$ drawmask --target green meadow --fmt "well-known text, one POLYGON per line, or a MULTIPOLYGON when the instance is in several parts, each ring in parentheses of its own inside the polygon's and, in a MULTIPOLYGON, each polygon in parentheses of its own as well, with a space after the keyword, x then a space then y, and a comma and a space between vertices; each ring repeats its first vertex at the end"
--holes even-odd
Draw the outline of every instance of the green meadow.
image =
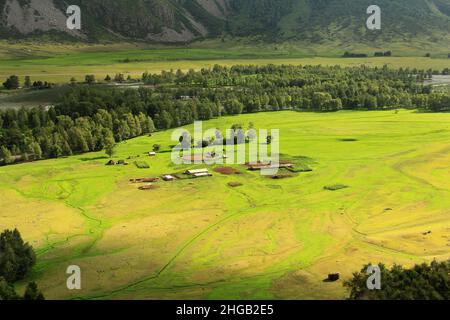
POLYGON ((450 259, 450 170, 450 114, 427 114, 401 110, 372 112, 304 113, 288 111, 224 117, 204 123, 204 128, 229 129, 232 124, 253 122, 256 129, 280 129, 280 158, 310 167, 311 172, 296 172, 284 179, 277 180, 249 171, 242 165, 232 165, 240 174, 225 175, 212 170, 223 165, 210 167, 213 177, 156 183, 157 189, 142 191, 130 179, 180 172, 205 165, 174 165, 171 161, 171 130, 127 141, 118 145, 115 160, 136 156, 150 165, 150 169, 138 169, 130 159, 130 166, 105 166, 108 158, 101 152, 10 166, 0 168, 0 230, 17 227, 38 253, 38 262, 27 280, 35 280, 48 299, 56 299, 344 299, 347 293, 340 282, 323 282, 329 273, 340 272, 344 281, 368 262, 410 266, 419 262, 450 259), (82 269, 82 291, 69 291, 66 287, 66 268, 76 264, 82 269), (155 143, 163 147, 156 157, 146 156, 155 143), (229 187, 232 181, 242 186, 229 187))
POLYGON ((393 68, 407 67, 412 68, 441 70, 450 66, 450 61, 447 57, 447 52, 440 50, 430 58, 425 58, 425 51, 412 48, 399 47, 394 53, 395 57, 371 57, 375 51, 384 50, 383 46, 379 48, 362 47, 355 48, 343 45, 341 49, 323 47, 307 46, 303 47, 285 44, 275 45, 250 45, 231 43, 201 43, 183 48, 177 47, 157 47, 140 44, 102 45, 74 45, 23 43, 12 44, 0 42, 0 79, 4 79, 13 74, 22 77, 29 76, 34 80, 38 80, 61 84, 68 83, 72 77, 79 81, 84 81, 85 74, 94 74, 98 80, 103 80, 107 74, 112 76, 119 72, 139 79, 143 72, 158 73, 164 70, 179 69, 183 70, 208 68, 218 64, 229 66, 242 64, 246 65, 250 64, 263 65, 267 64, 318 65, 331 65, 354 66, 365 65, 373 67, 387 65, 393 68), (368 58, 340 58, 346 50, 370 54, 368 58))

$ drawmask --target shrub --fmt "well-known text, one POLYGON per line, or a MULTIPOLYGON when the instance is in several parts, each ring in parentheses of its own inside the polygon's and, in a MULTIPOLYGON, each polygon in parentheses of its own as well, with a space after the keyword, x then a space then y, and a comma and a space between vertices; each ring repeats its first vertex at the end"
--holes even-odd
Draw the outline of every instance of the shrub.
POLYGON ((157 144, 154 144, 153 147, 153 151, 155 152, 159 152, 161 149, 161 145, 157 144))
POLYGON ((348 186, 340 184, 335 184, 337 185, 325 186, 324 188, 325 190, 332 191, 337 191, 339 190, 348 188, 348 186))
POLYGON ((42 293, 38 288, 37 284, 34 282, 30 282, 27 286, 25 291, 23 299, 26 300, 45 300, 45 299, 42 293))
POLYGON ((96 82, 95 75, 86 75, 85 78, 85 83, 90 84, 92 84, 96 82))
POLYGON ((228 185, 229 186, 233 188, 243 186, 243 184, 239 182, 229 182, 228 185))
POLYGON ((135 164, 137 168, 142 169, 148 169, 151 167, 148 165, 149 164, 143 161, 135 161, 134 164, 135 164))
POLYGON ((303 163, 296 163, 294 167, 295 168, 288 168, 288 171, 299 173, 306 172, 312 172, 313 170, 307 165, 303 163))

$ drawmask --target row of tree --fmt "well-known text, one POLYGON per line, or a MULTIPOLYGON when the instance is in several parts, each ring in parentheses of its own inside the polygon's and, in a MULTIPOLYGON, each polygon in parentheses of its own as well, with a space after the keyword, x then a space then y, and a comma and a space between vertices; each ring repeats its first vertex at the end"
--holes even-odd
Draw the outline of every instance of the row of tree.
MULTIPOLYGON (((354 53, 346 51, 343 56, 345 58, 361 58, 368 57, 368 54, 362 53, 354 53)), ((378 51, 374 53, 375 58, 376 57, 391 57, 392 55, 392 51, 378 51)))
MULTIPOLYGON (((50 88, 54 85, 46 81, 40 81, 40 80, 32 82, 30 76, 25 76, 24 84, 24 88, 43 89, 48 89, 50 88)), ((7 78, 5 82, 3 83, 3 87, 8 90, 15 90, 20 88, 20 82, 19 77, 15 75, 11 75, 11 76, 7 78)))
POLYGON ((93 86, 76 86, 54 107, 48 109, 40 108, 0 111, 0 163, 6 164, 23 161, 62 156, 111 148, 114 143, 152 132, 156 129, 161 130, 182 126, 197 120, 206 120, 224 115, 234 115, 264 111, 291 110, 323 112, 330 112, 346 109, 378 110, 400 108, 416 108, 427 111, 437 112, 450 111, 450 94, 443 92, 433 92, 432 87, 425 85, 423 80, 429 76, 430 70, 357 67, 347 68, 341 67, 269 65, 265 66, 235 66, 230 68, 219 66, 198 71, 170 71, 159 74, 143 74, 142 81, 153 86, 136 89, 118 89, 93 86))

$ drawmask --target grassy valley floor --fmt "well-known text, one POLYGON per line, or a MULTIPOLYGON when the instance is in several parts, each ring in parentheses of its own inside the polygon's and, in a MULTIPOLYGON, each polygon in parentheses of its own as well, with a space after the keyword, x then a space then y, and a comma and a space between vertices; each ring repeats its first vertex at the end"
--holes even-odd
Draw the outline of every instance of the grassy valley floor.
POLYGON ((425 58, 425 52, 403 49, 399 51, 398 56, 390 57, 371 57, 375 51, 380 51, 384 48, 363 48, 353 49, 345 46, 340 49, 331 49, 318 53, 314 51, 309 52, 309 47, 290 47, 286 45, 272 46, 266 45, 238 46, 234 44, 221 44, 222 47, 213 48, 200 44, 193 47, 180 48, 160 47, 152 47, 141 44, 103 45, 84 45, 18 44, 13 45, 8 43, 0 42, 0 79, 5 79, 13 74, 21 77, 22 84, 24 76, 30 76, 33 81, 40 80, 60 84, 67 84, 73 76, 78 81, 84 81, 85 75, 92 74, 96 76, 97 80, 103 80, 108 73, 112 77, 119 72, 139 79, 143 72, 158 73, 164 70, 183 70, 209 68, 217 64, 227 66, 252 64, 257 65, 275 64, 308 65, 329 65, 354 66, 365 65, 373 67, 381 67, 386 65, 392 68, 411 68, 441 70, 450 66, 450 59, 447 59, 447 51, 441 51, 432 58, 425 58), (341 58, 342 54, 348 50, 352 52, 361 52, 369 54, 369 58, 341 58))
POLYGON ((298 160, 308 156, 313 171, 275 181, 236 165, 241 175, 224 175, 215 172, 212 178, 157 183, 160 189, 141 191, 129 179, 183 171, 196 166, 174 166, 170 160, 171 131, 157 133, 150 137, 141 137, 120 144, 115 159, 124 159, 131 155, 140 155, 139 161, 150 163, 150 169, 139 169, 133 165, 125 166, 104 166, 108 160, 102 152, 0 168, 0 230, 17 227, 38 252, 38 263, 28 280, 36 280, 49 299, 134 299, 138 298, 153 299, 267 299, 341 299, 347 296, 341 282, 330 283, 322 281, 332 272, 340 272, 346 280, 366 262, 409 265, 425 261, 450 259, 450 114, 422 114, 410 111, 348 112, 322 114, 285 111, 227 117, 206 122, 203 129, 216 127, 225 130, 235 123, 246 125, 252 121, 257 129, 279 129, 282 158, 298 160), (82 270, 82 290, 77 292, 66 290, 66 267, 78 264, 82 270), (162 145, 162 152, 150 159, 145 155, 156 143, 162 145), (324 186, 347 185, 345 189, 329 191, 324 186), (231 188, 229 182, 239 182, 243 186, 231 188))

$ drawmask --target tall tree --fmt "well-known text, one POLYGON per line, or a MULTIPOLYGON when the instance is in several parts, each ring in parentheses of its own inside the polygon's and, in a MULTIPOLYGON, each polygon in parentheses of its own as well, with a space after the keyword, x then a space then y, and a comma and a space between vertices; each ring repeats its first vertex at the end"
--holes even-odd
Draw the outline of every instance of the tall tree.
POLYGON ((0 301, 3 300, 17 300, 19 297, 16 293, 13 285, 9 283, 2 277, 0 277, 0 301))
POLYGON ((88 84, 92 84, 96 82, 96 80, 95 75, 86 75, 85 78, 85 82, 88 84))
POLYGON ((3 161, 4 164, 10 164, 14 162, 14 158, 13 158, 11 153, 9 149, 5 146, 2 146, 0 149, 0 161, 3 161))
POLYGON ((410 269, 406 269, 399 265, 395 265, 390 269, 380 263, 379 268, 381 275, 381 290, 369 290, 367 284, 370 275, 365 272, 369 269, 369 265, 364 266, 360 272, 354 273, 352 279, 343 284, 350 292, 349 299, 354 300, 450 300, 450 260, 443 262, 437 262, 435 261, 430 264, 423 264, 414 266, 410 269))
POLYGON ((23 299, 26 300, 45 300, 44 296, 40 290, 38 288, 37 284, 34 282, 30 282, 27 286, 25 291, 23 299))
POLYGON ((11 75, 3 84, 3 85, 6 89, 11 90, 18 89, 20 85, 19 79, 18 76, 14 75, 11 75))
POLYGON ((31 246, 23 241, 19 232, 16 228, 14 231, 6 230, 0 236, 0 277, 4 278, 11 283, 23 279, 28 272, 36 262, 36 257, 31 246))
POLYGON ((105 139, 105 151, 107 155, 108 155, 111 159, 115 153, 116 143, 116 142, 113 135, 111 131, 110 130, 105 139))
POLYGON ((25 76, 25 79, 24 84, 25 88, 30 88, 32 84, 31 85, 31 80, 30 76, 25 76))

